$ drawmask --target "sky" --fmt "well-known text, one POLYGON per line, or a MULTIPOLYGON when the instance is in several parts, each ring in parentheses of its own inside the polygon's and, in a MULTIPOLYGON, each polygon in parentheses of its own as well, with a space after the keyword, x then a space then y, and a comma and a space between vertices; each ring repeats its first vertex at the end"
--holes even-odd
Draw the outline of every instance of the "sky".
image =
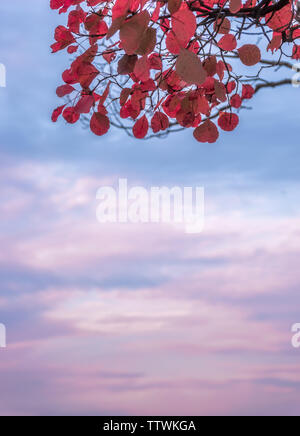
POLYGON ((61 84, 60 74, 69 64, 65 53, 51 54, 49 47, 53 40, 53 29, 65 19, 49 9, 48 0, 15 0, 13 4, 1 1, 0 61, 7 68, 7 88, 0 88, 0 319, 7 329, 7 348, 0 348, 0 415, 300 415, 300 351, 291 346, 291 326, 300 321, 300 269, 300 205, 299 90, 291 86, 260 92, 251 103, 252 110, 242 112, 240 125, 234 133, 223 132, 217 144, 200 144, 194 140, 191 131, 175 134, 163 140, 141 141, 129 138, 116 129, 100 139, 79 125, 69 126, 62 120, 55 124, 50 121, 52 110, 59 105, 54 89, 61 84), (205 228, 201 234, 187 234, 180 228, 165 224, 99 224, 96 219, 96 193, 99 186, 116 184, 119 178, 126 178, 131 186, 203 186, 205 190, 205 228))

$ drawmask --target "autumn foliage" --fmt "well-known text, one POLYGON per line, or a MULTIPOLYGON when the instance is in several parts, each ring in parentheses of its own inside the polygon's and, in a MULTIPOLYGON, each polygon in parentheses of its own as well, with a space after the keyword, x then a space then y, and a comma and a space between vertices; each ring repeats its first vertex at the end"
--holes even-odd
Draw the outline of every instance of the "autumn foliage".
POLYGON ((80 118, 88 122, 93 133, 100 136, 108 132, 112 125, 130 130, 136 138, 143 138, 185 128, 192 128, 196 141, 212 143, 218 139, 220 130, 233 131, 239 123, 238 111, 254 94, 264 68, 275 67, 283 55, 296 59, 300 59, 300 47, 296 42, 300 35, 297 6, 293 0, 246 0, 51 0, 49 5, 61 14, 68 13, 64 25, 56 27, 52 52, 66 50, 72 62, 62 75, 63 84, 57 88, 57 96, 65 99, 64 104, 53 111, 52 119, 55 123, 60 115, 70 124, 76 123, 80 118), (262 52, 269 56, 267 61, 263 60, 262 52))

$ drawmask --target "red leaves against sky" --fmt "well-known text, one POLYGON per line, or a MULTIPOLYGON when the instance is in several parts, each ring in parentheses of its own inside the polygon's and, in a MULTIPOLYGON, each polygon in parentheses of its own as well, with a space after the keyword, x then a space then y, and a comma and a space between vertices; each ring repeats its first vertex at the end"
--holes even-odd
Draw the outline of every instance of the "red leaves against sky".
MULTIPOLYGON (((194 138, 200 142, 214 143, 219 137, 219 128, 225 131, 232 131, 238 126, 239 116, 233 112, 241 107, 245 99, 251 99, 255 91, 251 84, 243 83, 237 64, 248 67, 259 66, 261 59, 261 49, 255 43, 242 44, 241 33, 233 29, 242 12, 257 5, 257 0, 207 0, 197 1, 175 0, 50 0, 50 7, 68 15, 66 26, 58 26, 55 31, 55 41, 51 47, 54 53, 65 49, 75 59, 62 75, 63 83, 57 89, 57 96, 67 100, 66 104, 54 109, 51 121, 56 122, 60 115, 70 124, 76 123, 82 116, 89 117, 91 131, 96 135, 101 136, 108 132, 112 123, 124 127, 123 121, 131 122, 132 133, 137 138, 143 139, 151 134, 161 134, 177 123, 184 128, 194 128, 194 138), (214 12, 221 8, 229 12, 224 15, 214 12), (230 57, 236 57, 234 67, 230 63, 230 57)), ((287 41, 291 42, 300 37, 299 25, 294 23, 292 0, 287 0, 280 9, 263 15, 259 19, 261 27, 273 35, 266 48, 274 54, 283 44, 283 32, 287 41)), ((293 58, 300 59, 300 46, 293 44, 293 58)), ((273 6, 271 1, 263 7, 273 6)))

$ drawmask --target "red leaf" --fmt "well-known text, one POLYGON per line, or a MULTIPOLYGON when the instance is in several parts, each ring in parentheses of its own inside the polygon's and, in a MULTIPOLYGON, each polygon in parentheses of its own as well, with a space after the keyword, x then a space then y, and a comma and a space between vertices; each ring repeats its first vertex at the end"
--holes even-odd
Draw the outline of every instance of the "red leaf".
POLYGON ((68 123, 73 124, 77 122, 79 120, 80 116, 76 111, 74 107, 69 107, 64 110, 63 115, 64 118, 68 123))
POLYGON ((125 88, 121 91, 120 98, 120 105, 123 106, 124 106, 124 105, 127 101, 127 100, 131 93, 131 89, 129 88, 125 88))
POLYGON ((85 89, 89 87, 95 78, 98 76, 99 72, 97 68, 93 65, 92 64, 83 62, 79 67, 77 71, 78 76, 80 85, 85 89))
POLYGON ((161 70, 162 68, 162 61, 158 53, 152 53, 149 58, 150 66, 151 69, 157 70, 161 70))
POLYGON ((293 46, 293 50, 292 59, 299 60, 300 58, 300 46, 296 44, 293 46))
POLYGON ((226 89, 224 84, 223 83, 216 80, 214 82, 214 88, 216 96, 221 102, 225 102, 227 99, 226 89))
POLYGON ((241 0, 230 0, 229 6, 230 12, 234 14, 238 12, 241 8, 242 7, 242 3, 241 0))
POLYGON ((166 115, 161 112, 157 111, 159 112, 155 112, 154 116, 152 118, 151 123, 151 127, 154 133, 157 133, 162 130, 164 131, 165 130, 169 127, 169 119, 166 115))
POLYGON ((199 112, 207 116, 208 116, 210 111, 209 104, 207 100, 204 96, 199 96, 198 99, 198 106, 199 112))
POLYGON ((184 127, 189 128, 187 127, 192 127, 194 122, 195 122, 195 114, 192 112, 191 111, 187 112, 185 110, 181 109, 176 113, 176 119, 179 124, 184 127))
POLYGON ((64 2, 64 0, 50 0, 50 8, 53 9, 58 9, 63 6, 64 2))
POLYGON ((233 113, 222 113, 219 118, 218 120, 218 124, 222 130, 227 131, 233 131, 237 126, 239 122, 239 116, 233 113))
POLYGON ((230 102, 231 106, 237 109, 241 107, 242 103, 242 100, 239 94, 236 94, 231 97, 230 102))
POLYGON ((136 138, 141 139, 142 139, 147 135, 149 127, 149 124, 146 116, 144 115, 138 120, 137 121, 133 127, 133 133, 136 138))
POLYGON ((182 3, 182 0, 168 0, 168 8, 171 14, 173 14, 177 12, 180 8, 182 3))
POLYGON ((63 49, 75 42, 75 39, 72 34, 68 29, 63 26, 59 26, 55 29, 55 33, 54 37, 57 42, 55 43, 51 46, 52 50, 53 53, 63 49))
POLYGON ((255 65, 260 62, 261 58, 261 54, 260 49, 255 45, 251 44, 247 44, 238 49, 238 51, 240 59, 244 65, 248 66, 252 66, 255 65))
POLYGON ((290 1, 288 4, 278 11, 274 13, 275 12, 272 12, 266 15, 265 19, 268 26, 275 31, 283 32, 290 24, 292 20, 293 15, 291 6, 290 1))
POLYGON ((231 94, 236 87, 236 83, 233 79, 232 81, 228 82, 226 86, 227 92, 229 94, 231 94))
POLYGON ((69 54, 73 54, 73 53, 77 52, 77 51, 79 47, 80 46, 75 46, 71 45, 73 46, 69 46, 67 50, 67 51, 69 54))
POLYGON ((147 81, 150 77, 150 63, 147 56, 142 56, 142 57, 138 59, 135 65, 134 69, 134 73, 139 80, 142 81, 147 81))
POLYGON ((245 99, 251 99, 253 96, 255 92, 254 88, 250 85, 246 84, 247 85, 243 85, 242 90, 242 98, 245 99))
POLYGON ((142 83, 141 85, 141 89, 144 91, 154 91, 156 90, 156 86, 155 82, 151 79, 148 79, 148 80, 142 83))
POLYGON ((57 88, 56 92, 57 96, 61 98, 69 94, 75 90, 74 87, 68 84, 64 85, 63 85, 57 88))
POLYGON ((150 27, 146 29, 146 30, 143 34, 139 42, 139 46, 137 50, 136 51, 137 54, 142 56, 145 55, 152 53, 155 48, 156 44, 156 29, 150 27))
POLYGON ((172 15, 172 28, 174 33, 179 41, 185 46, 190 40, 194 36, 197 26, 196 19, 194 13, 188 9, 182 9, 172 15))
POLYGON ((218 32, 220 34, 228 34, 231 28, 231 24, 229 19, 227 18, 219 18, 221 19, 217 19, 214 24, 214 30, 218 32))
POLYGON ((62 77, 63 81, 68 84, 74 84, 78 82, 78 79, 77 74, 73 73, 75 72, 71 70, 73 69, 68 69, 63 72, 62 77))
POLYGON ((282 43, 282 34, 276 34, 274 31, 273 33, 273 37, 270 43, 268 44, 267 51, 271 50, 272 52, 273 53, 279 49, 282 43))
POLYGON ((217 63, 216 56, 213 55, 208 57, 203 64, 203 66, 206 71, 208 76, 212 76, 211 77, 215 75, 217 71, 217 63))
POLYGON ((186 49, 182 49, 178 57, 176 64, 176 71, 179 77, 183 80, 189 85, 193 84, 200 85, 205 81, 207 75, 198 56, 194 53, 186 49))
POLYGON ((218 46, 222 49, 226 51, 230 51, 235 50, 237 46, 237 42, 235 36, 231 34, 227 34, 223 36, 218 43, 218 46))
POLYGON ((128 55, 126 54, 119 60, 118 65, 118 69, 117 67, 118 74, 122 75, 126 75, 132 73, 134 70, 135 65, 138 59, 137 55, 128 55))
POLYGON ((93 133, 98 136, 101 136, 107 133, 110 127, 110 123, 109 118, 105 115, 99 112, 97 112, 93 114, 93 115, 90 122, 90 128, 93 133))
POLYGON ((127 15, 127 12, 130 8, 130 1, 128 0, 117 0, 115 3, 115 4, 112 9, 112 17, 114 21, 117 18, 122 17, 127 15))
POLYGON ((139 47, 142 37, 148 26, 150 19, 149 12, 145 10, 135 15, 127 21, 121 26, 120 33, 120 38, 124 49, 128 55, 135 54, 139 47))
POLYGON ((219 136, 219 133, 217 128, 215 124, 210 120, 206 120, 198 127, 194 130, 193 134, 196 140, 199 142, 206 143, 204 142, 212 143, 216 142, 219 136))
POLYGON ((102 95, 99 100, 100 100, 99 105, 104 105, 105 102, 109 94, 111 82, 108 82, 106 87, 102 95))
POLYGON ((57 122, 58 118, 61 114, 66 105, 63 105, 57 108, 53 111, 52 116, 51 118, 53 122, 57 122))
POLYGON ((83 95, 77 103, 75 107, 76 112, 80 114, 83 113, 89 113, 94 103, 94 99, 92 95, 83 95))
POLYGON ((180 42, 172 30, 168 32, 166 39, 166 44, 167 50, 171 53, 176 55, 179 54, 181 49, 186 47, 187 43, 187 42, 181 43, 183 42, 180 42))
POLYGON ((78 10, 74 10, 70 12, 68 18, 68 26, 71 32, 76 33, 77 33, 78 35, 81 22, 81 15, 78 10))

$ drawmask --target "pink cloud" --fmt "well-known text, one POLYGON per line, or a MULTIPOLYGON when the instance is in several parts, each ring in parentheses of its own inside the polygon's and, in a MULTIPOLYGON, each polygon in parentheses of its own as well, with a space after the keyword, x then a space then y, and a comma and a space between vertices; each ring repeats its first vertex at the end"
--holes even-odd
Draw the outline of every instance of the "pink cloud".
POLYGON ((264 210, 255 217, 228 194, 231 204, 219 210, 217 198, 209 199, 205 231, 198 235, 186 235, 182 229, 166 225, 101 225, 97 222, 95 194, 100 183, 113 183, 115 178, 99 180, 93 177, 77 179, 69 169, 33 165, 16 169, 2 175, 17 183, 31 186, 26 196, 14 189, 14 199, 4 206, 9 214, 6 225, 9 231, 9 219, 32 227, 17 234, 2 231, 0 260, 6 287, 0 299, 1 312, 15 315, 19 322, 16 327, 12 320, 13 336, 0 360, 0 382, 7 401, 0 398, 0 412, 29 414, 46 411, 79 413, 170 414, 221 414, 261 412, 282 410, 293 415, 299 409, 294 405, 300 388, 299 374, 290 350, 289 324, 300 320, 288 318, 295 305, 291 293, 299 286, 300 274, 298 269, 300 212, 290 217, 270 215, 264 210), (264 298, 272 308, 273 319, 261 316, 260 298, 264 298), (26 381, 31 387, 32 396, 29 403, 19 386, 26 381), (38 280, 33 290, 29 279, 49 274, 49 280, 38 280), (276 300, 284 291, 287 296, 285 306, 276 300), (24 270, 29 284, 22 283, 24 270), (27 311, 22 319, 22 310, 27 311))

